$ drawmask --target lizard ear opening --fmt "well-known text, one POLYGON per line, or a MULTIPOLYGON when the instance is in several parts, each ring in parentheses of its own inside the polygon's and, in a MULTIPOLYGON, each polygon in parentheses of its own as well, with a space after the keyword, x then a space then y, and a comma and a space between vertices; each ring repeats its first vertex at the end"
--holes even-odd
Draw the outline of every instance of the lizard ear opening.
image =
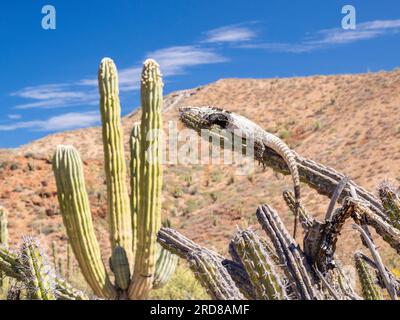
POLYGON ((216 125, 217 125, 223 129, 224 129, 227 127, 229 120, 227 116, 221 113, 215 113, 208 115, 206 120, 211 124, 216 125))

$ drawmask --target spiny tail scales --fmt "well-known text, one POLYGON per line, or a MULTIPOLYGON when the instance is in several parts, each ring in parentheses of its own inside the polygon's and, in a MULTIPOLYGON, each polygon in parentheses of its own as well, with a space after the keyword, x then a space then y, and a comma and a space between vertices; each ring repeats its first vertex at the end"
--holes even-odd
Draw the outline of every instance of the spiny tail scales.
POLYGON ((293 152, 282 140, 275 136, 263 130, 262 137, 262 143, 267 147, 273 150, 281 156, 285 161, 291 173, 292 178, 294 187, 295 201, 295 218, 293 234, 293 238, 297 238, 296 237, 298 222, 300 203, 300 179, 298 171, 297 163, 293 152))

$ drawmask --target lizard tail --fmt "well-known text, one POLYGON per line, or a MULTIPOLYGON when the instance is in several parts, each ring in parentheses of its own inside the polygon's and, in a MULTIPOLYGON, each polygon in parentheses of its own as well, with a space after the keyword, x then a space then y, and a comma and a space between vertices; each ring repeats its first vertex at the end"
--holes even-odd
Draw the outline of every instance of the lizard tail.
POLYGON ((294 225, 293 238, 296 239, 297 230, 299 217, 300 199, 300 186, 301 185, 297 184, 294 186, 295 202, 295 220, 294 225))

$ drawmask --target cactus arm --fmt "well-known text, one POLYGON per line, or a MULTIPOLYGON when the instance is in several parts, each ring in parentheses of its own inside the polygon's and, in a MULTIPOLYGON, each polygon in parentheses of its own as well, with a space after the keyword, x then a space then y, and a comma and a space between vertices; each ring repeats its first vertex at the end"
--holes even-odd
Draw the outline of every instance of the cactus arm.
POLYGON ((362 289, 364 299, 369 300, 383 300, 382 292, 381 291, 375 282, 376 280, 371 273, 367 264, 363 259, 361 254, 357 252, 354 256, 356 268, 362 289))
POLYGON ((382 278, 388 293, 392 300, 397 300, 397 293, 395 287, 395 286, 391 280, 389 273, 388 273, 376 248, 375 245, 365 230, 358 225, 357 224, 353 224, 353 229, 357 230, 361 235, 362 239, 365 241, 366 245, 370 251, 376 265, 382 278))
MULTIPOLYGON (((189 266, 202 285, 213 298, 219 300, 240 299, 244 298, 241 292, 249 290, 249 284, 246 272, 240 265, 212 251, 198 245, 175 230, 162 227, 158 233, 157 237, 158 241, 164 248, 168 250, 189 262, 189 266)), ((245 296, 252 296, 252 292, 246 292, 245 296)))
POLYGON ((178 256, 172 253, 159 245, 158 248, 158 254, 155 271, 153 283, 153 288, 156 289, 160 288, 166 284, 170 279, 173 275, 176 269, 178 262, 178 256))
POLYGON ((116 295, 116 291, 111 283, 101 258, 100 248, 97 240, 95 234, 89 205, 89 201, 84 182, 83 168, 79 153, 71 146, 58 146, 53 161, 53 167, 57 188, 57 193, 64 224, 74 253, 78 261, 81 270, 86 280, 97 296, 107 298, 114 298, 116 295))
POLYGON ((287 300, 288 298, 282 281, 276 270, 276 268, 272 260, 269 256, 260 239, 255 233, 250 230, 246 230, 244 231, 238 231, 232 241, 249 277, 254 287, 258 299, 267 300, 287 300))
POLYGON ((132 299, 141 299, 146 297, 150 290, 153 282, 155 268, 156 244, 156 235, 161 225, 161 191, 162 183, 161 142, 160 132, 162 129, 162 106, 163 102, 162 89, 163 85, 161 75, 158 64, 153 60, 150 59, 145 61, 142 73, 141 86, 141 100, 142 110, 140 152, 140 205, 139 213, 137 217, 137 247, 135 257, 135 267, 129 291, 129 297, 132 299))
POLYGON ((54 270, 49 265, 45 256, 41 251, 38 242, 29 237, 24 237, 21 252, 21 260, 24 266, 24 273, 26 276, 24 280, 31 299, 42 300, 55 300, 54 270))
POLYGON ((0 245, 0 270, 6 275, 12 278, 14 278, 20 281, 22 281, 24 277, 24 275, 21 271, 22 267, 18 260, 18 258, 16 254, 12 252, 4 246, 0 245))
POLYGON ((312 276, 311 268, 297 244, 288 232, 276 211, 271 207, 267 205, 261 205, 256 212, 257 218, 263 229, 271 240, 282 265, 288 265, 285 269, 286 274, 290 281, 293 291, 297 294, 300 299, 318 299, 320 295, 315 288, 315 282, 312 276))
POLYGON ((130 280, 130 270, 129 261, 125 250, 121 247, 115 247, 113 250, 112 255, 110 259, 110 267, 113 272, 115 276, 115 282, 118 287, 123 290, 129 289, 128 288, 130 280))
MULTIPOLYGON (((116 66, 112 60, 108 58, 104 58, 101 63, 99 69, 98 77, 100 97, 100 107, 102 122, 102 132, 104 152, 104 164, 106 177, 110 231, 110 239, 112 249, 119 247, 124 249, 127 256, 131 258, 132 252, 132 245, 131 214, 129 204, 129 197, 126 182, 126 169, 123 140, 123 130, 121 124, 121 110, 119 98, 118 78, 116 66)), ((123 273, 127 272, 124 269, 123 273)))
POLYGON ((139 187, 140 175, 140 124, 136 122, 131 132, 130 143, 131 160, 130 163, 130 175, 131 193, 130 200, 132 220, 132 250, 135 255, 137 244, 137 218, 139 210, 140 186, 139 187))
POLYGON ((216 255, 211 250, 201 250, 203 251, 193 252, 189 261, 190 266, 201 283, 208 293, 216 300, 243 300, 244 298, 240 291, 226 269, 216 255))

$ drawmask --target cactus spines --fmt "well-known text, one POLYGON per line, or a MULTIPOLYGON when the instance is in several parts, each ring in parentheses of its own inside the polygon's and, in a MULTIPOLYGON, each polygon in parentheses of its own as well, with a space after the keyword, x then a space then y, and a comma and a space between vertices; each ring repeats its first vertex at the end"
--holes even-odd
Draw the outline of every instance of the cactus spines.
POLYGON ((283 283, 280 278, 280 276, 277 272, 273 260, 269 257, 268 253, 260 239, 252 230, 245 230, 243 231, 238 231, 232 241, 241 260, 254 286, 256 294, 258 299, 269 300, 277 300, 288 299, 283 283))
POLYGON ((30 299, 47 300, 55 300, 55 294, 54 271, 47 262, 45 256, 41 251, 39 245, 36 240, 35 240, 30 237, 24 237, 21 249, 21 260, 24 266, 24 273, 26 277, 24 281, 26 284, 30 299))
POLYGON ((108 277, 105 267, 101 259, 100 247, 95 235, 89 204, 89 200, 84 182, 83 166, 78 152, 71 146, 58 146, 53 159, 53 169, 57 186, 57 193, 64 224, 73 250, 83 274, 85 278, 97 296, 107 298, 112 298, 116 296, 116 292, 108 277))
MULTIPOLYGON (((16 281, 21 282, 25 281, 27 277, 25 273, 25 267, 21 260, 16 253, 11 252, 9 249, 0 246, 0 270, 4 272, 8 276, 12 278, 16 281)), ((55 294, 58 299, 69 300, 87 300, 90 298, 82 292, 75 289, 63 279, 58 277, 54 277, 55 290, 55 294)))
POLYGON ((195 273, 197 278, 199 279, 203 286, 212 297, 217 300, 242 300, 244 297, 229 274, 226 268, 222 264, 220 260, 212 251, 206 250, 194 252, 190 255, 189 263, 191 268, 195 273))
POLYGON ((132 254, 131 214, 129 204, 129 197, 126 182, 126 169, 123 140, 123 130, 121 124, 121 110, 119 98, 118 78, 116 66, 112 60, 108 58, 104 58, 101 62, 99 69, 98 76, 100 99, 100 108, 102 120, 102 131, 107 189, 111 247, 114 248, 119 247, 125 250, 125 253, 129 258, 132 254))
POLYGON ((120 247, 114 247, 112 255, 110 259, 110 267, 113 272, 115 276, 115 282, 118 287, 123 290, 129 289, 128 288, 130 280, 130 273, 129 262, 128 258, 124 249, 120 247))
POLYGON ((383 205, 385 209, 391 223, 394 227, 400 230, 400 197, 393 188, 386 182, 381 184, 378 188, 379 195, 383 205))
POLYGON ((135 260, 135 267, 131 285, 129 289, 129 297, 132 299, 138 299, 145 298, 152 286, 155 268, 156 244, 156 235, 161 225, 161 198, 162 176, 162 153, 161 138, 160 134, 162 129, 162 111, 163 99, 162 92, 163 86, 162 79, 158 64, 153 60, 149 59, 144 62, 141 81, 141 97, 142 113, 140 133, 141 137, 140 142, 140 179, 139 183, 140 187, 139 210, 137 218, 137 246, 135 260))
POLYGON ((364 260, 361 254, 358 252, 354 254, 356 268, 360 282, 364 299, 369 300, 383 300, 382 292, 376 283, 376 278, 371 273, 367 264, 364 260))

